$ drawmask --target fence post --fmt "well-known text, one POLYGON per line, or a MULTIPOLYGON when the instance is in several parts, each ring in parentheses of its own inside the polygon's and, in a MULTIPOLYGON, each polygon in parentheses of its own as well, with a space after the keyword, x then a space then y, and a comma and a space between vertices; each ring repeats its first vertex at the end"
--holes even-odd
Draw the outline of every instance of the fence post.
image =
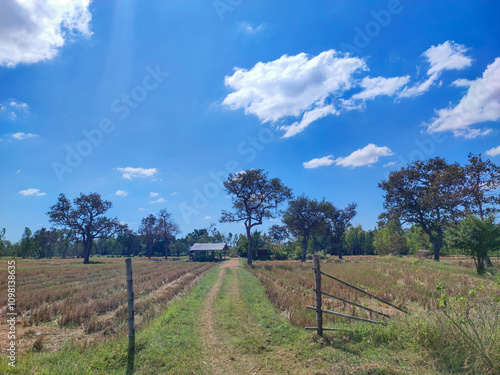
POLYGON ((314 268, 315 274, 315 279, 316 301, 316 313, 317 333, 319 336, 323 336, 322 311, 322 300, 321 283, 321 279, 320 264, 319 257, 316 253, 313 257, 314 268))
POLYGON ((135 353, 135 338, 134 315, 134 294, 133 289, 132 266, 131 259, 127 258, 125 261, 126 265, 127 290, 128 292, 128 321, 129 337, 128 350, 127 371, 127 375, 133 374, 134 369, 135 353))

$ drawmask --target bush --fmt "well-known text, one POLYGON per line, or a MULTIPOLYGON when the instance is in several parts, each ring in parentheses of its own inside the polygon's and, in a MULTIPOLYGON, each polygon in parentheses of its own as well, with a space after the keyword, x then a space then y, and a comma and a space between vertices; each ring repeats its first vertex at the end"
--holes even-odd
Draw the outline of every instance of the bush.
POLYGON ((278 249, 273 252, 273 258, 276 260, 287 260, 288 258, 288 254, 282 249, 278 249))

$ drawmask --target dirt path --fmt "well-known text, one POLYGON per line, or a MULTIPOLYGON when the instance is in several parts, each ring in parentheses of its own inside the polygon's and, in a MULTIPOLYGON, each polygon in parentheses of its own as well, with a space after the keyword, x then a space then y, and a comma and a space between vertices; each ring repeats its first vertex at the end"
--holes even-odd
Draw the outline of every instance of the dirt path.
MULTIPOLYGON (((205 356, 211 369, 214 374, 226 375, 233 374, 241 374, 241 370, 235 370, 235 361, 239 362, 237 368, 244 367, 252 374, 258 374, 253 370, 258 367, 250 358, 236 354, 232 348, 225 345, 217 329, 214 317, 215 301, 221 289, 227 271, 234 272, 239 266, 239 261, 236 259, 231 259, 221 264, 218 280, 207 295, 203 308, 202 317, 202 329, 201 334, 204 345, 205 356)), ((240 285, 236 284, 231 287, 229 291, 230 294, 239 293, 240 285)))

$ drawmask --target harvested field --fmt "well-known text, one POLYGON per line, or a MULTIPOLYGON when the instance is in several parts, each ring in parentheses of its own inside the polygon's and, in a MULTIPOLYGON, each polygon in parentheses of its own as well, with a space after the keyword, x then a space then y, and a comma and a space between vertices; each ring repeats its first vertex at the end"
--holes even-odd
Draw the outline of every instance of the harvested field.
MULTIPOLYGON (((27 260, 19 259, 16 263, 16 295, 18 318, 18 344, 21 352, 31 349, 36 341, 45 347, 58 348, 68 339, 86 342, 102 339, 122 331, 126 326, 126 310, 127 296, 124 258, 100 258, 91 265, 81 265, 81 259, 59 259, 27 260)), ((136 325, 140 327, 158 315, 170 300, 188 287, 214 264, 167 261, 156 261, 145 258, 133 258, 134 289, 136 312, 136 325)), ((6 263, 3 263, 0 273, 0 306, 6 306, 7 287, 6 263)), ((5 307, 0 312, 2 324, 5 324, 5 307)), ((6 335, 7 329, 0 327, 1 335, 6 335)), ((1 337, 2 342, 7 342, 6 338, 1 337)))
MULTIPOLYGON (((362 256, 360 257, 349 257, 342 261, 329 259, 321 262, 321 270, 363 289, 410 312, 418 312, 431 309, 437 306, 439 296, 435 287, 440 282, 444 283, 448 295, 452 296, 460 294, 464 295, 482 283, 494 287, 494 282, 477 276, 474 268, 467 264, 464 268, 458 264, 466 259, 452 259, 451 264, 445 260, 438 262, 408 258, 362 256)), ((265 287, 269 298, 293 324, 300 326, 315 326, 315 311, 305 310, 307 305, 315 306, 314 281, 314 273, 311 262, 302 263, 298 261, 257 261, 251 269, 265 287)), ((392 316, 398 315, 402 313, 336 281, 323 277, 322 289, 340 297, 363 305, 392 316)), ((365 318, 379 320, 379 316, 337 300, 326 297, 323 300, 324 308, 365 318)), ((327 316, 326 326, 331 322, 346 321, 342 318, 327 316)))

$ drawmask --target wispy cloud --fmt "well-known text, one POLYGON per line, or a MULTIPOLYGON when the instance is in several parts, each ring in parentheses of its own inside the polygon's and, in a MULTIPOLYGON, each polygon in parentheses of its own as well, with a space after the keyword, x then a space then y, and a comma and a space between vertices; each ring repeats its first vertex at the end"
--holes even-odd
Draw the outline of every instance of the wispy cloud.
POLYGON ((19 191, 20 194, 26 196, 45 196, 46 194, 45 192, 41 192, 40 189, 31 188, 29 189, 19 191))
POLYGON ((10 107, 27 112, 29 111, 29 106, 25 103, 15 100, 11 100, 9 103, 10 107))
POLYGON ((166 202, 166 199, 162 197, 161 197, 158 199, 150 202, 153 204, 163 203, 166 202))
POLYGON ((398 163, 397 161, 392 161, 390 162, 389 162, 383 165, 383 167, 387 167, 395 165, 399 164, 398 163))
POLYGON ((209 220, 213 218, 210 216, 205 216, 204 218, 205 220, 209 220))
POLYGON ((171 196, 179 195, 178 194, 177 192, 173 192, 173 193, 168 194, 171 196))
POLYGON ((148 195, 152 198, 159 196, 159 193, 157 192, 150 192, 150 195, 148 195))
POLYGON ((126 191, 121 190, 117 190, 115 193, 115 195, 123 197, 127 196, 129 193, 126 191))
POLYGON ((304 168, 309 169, 317 168, 323 166, 328 166, 334 163, 333 156, 334 155, 330 155, 320 158, 316 158, 309 161, 303 163, 304 168))
POLYGON ((405 86, 409 81, 411 77, 407 75, 402 77, 393 77, 389 78, 379 77, 372 78, 370 77, 366 77, 361 81, 360 86, 365 89, 361 92, 352 96, 352 99, 358 99, 367 100, 374 99, 375 97, 384 95, 387 96, 392 96, 398 93, 404 85, 405 86))
POLYGON ((500 145, 498 146, 493 148, 487 151, 486 150, 486 154, 492 157, 494 157, 498 155, 500 155, 500 145))
POLYGON ((11 138, 15 139, 16 140, 25 140, 23 139, 38 137, 38 135, 30 133, 16 132, 18 133, 11 134, 11 138))
POLYGON ((127 167, 125 168, 117 168, 118 171, 123 172, 122 177, 126 179, 139 178, 143 178, 150 177, 154 176, 157 172, 157 168, 139 168, 127 167))
POLYGON ((251 34, 256 34, 261 32, 265 29, 265 25, 261 24, 255 27, 250 24, 249 22, 244 21, 239 24, 238 30, 246 34, 253 35, 251 34))

